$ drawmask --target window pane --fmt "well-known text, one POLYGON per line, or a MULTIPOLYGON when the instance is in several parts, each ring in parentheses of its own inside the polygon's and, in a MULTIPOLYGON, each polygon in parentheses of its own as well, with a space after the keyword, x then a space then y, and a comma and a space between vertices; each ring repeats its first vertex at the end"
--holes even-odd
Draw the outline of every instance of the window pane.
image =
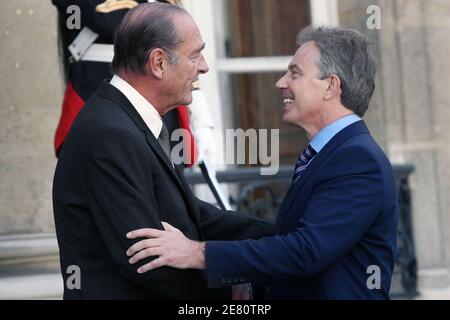
POLYGON ((228 28, 228 36, 226 40, 227 57, 277 56, 288 55, 293 55, 296 48, 296 36, 300 30, 310 24, 310 9, 308 0, 231 0, 226 1, 227 15, 226 19, 228 28))

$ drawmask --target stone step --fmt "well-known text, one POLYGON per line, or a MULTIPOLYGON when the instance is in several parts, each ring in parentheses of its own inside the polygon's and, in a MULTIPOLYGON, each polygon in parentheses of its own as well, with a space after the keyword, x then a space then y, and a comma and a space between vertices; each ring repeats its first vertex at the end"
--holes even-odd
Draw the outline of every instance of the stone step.
POLYGON ((0 300, 30 300, 53 299, 62 299, 63 287, 63 281, 60 273, 52 273, 50 274, 41 274, 18 276, 0 277, 0 300))
POLYGON ((40 233, 38 234, 28 234, 6 235, 0 236, 0 262, 3 261, 24 258, 38 257, 58 254, 58 247, 55 233, 40 233))

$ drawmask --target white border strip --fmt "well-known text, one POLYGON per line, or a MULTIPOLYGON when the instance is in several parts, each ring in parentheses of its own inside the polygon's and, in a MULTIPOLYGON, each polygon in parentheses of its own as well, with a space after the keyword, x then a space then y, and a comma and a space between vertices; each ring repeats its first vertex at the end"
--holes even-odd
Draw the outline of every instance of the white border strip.
POLYGON ((267 72, 286 71, 290 61, 292 60, 292 56, 277 56, 273 57, 262 57, 240 58, 234 58, 220 59, 216 60, 216 67, 217 71, 221 72, 232 73, 258 73, 267 72))

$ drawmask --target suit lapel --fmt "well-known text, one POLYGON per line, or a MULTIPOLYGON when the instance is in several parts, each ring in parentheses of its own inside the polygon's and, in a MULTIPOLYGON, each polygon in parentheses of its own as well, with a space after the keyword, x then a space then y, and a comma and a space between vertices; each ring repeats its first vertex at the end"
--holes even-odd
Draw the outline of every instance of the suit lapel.
POLYGON ((279 232, 283 229, 289 210, 295 197, 301 192, 304 185, 309 178, 320 173, 317 170, 326 158, 327 159, 336 148, 347 140, 359 134, 370 134, 368 129, 364 122, 365 121, 358 121, 345 128, 333 137, 316 156, 308 166, 297 183, 290 187, 280 208, 275 227, 276 231, 279 232))

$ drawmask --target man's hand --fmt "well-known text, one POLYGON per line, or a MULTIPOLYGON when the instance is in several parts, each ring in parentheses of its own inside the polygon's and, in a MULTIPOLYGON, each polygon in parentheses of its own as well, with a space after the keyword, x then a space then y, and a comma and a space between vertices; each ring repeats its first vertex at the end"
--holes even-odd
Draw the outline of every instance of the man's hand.
POLYGON ((141 238, 149 238, 136 243, 127 250, 126 254, 131 257, 128 263, 134 264, 143 259, 153 256, 159 256, 156 259, 144 265, 138 269, 138 273, 144 273, 153 269, 164 266, 168 266, 180 269, 185 269, 189 268, 198 269, 205 269, 205 264, 204 249, 205 243, 193 241, 185 237, 181 231, 165 222, 161 222, 165 230, 152 229, 148 228, 135 230, 128 233, 126 237, 130 239, 141 238))

